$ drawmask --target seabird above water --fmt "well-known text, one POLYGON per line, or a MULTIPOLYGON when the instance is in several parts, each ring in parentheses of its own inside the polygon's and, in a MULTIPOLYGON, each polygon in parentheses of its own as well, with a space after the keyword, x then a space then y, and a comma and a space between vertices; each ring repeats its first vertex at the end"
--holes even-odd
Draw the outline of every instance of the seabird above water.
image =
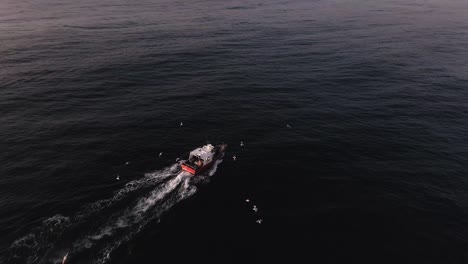
POLYGON ((255 204, 253 207, 253 211, 257 212, 258 210, 257 206, 255 204))

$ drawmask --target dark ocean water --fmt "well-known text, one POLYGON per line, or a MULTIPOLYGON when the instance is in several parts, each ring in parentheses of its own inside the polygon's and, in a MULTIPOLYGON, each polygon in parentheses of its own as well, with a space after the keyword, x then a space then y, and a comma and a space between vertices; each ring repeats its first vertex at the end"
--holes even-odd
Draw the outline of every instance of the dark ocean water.
POLYGON ((68 0, 4 0, 0 1, 0 217, 0 263, 60 263, 68 251, 68 263, 282 263, 468 263, 468 1, 462 0, 306 0, 230 1, 208 0, 171 1, 167 0, 114 1, 68 0), (186 157, 189 151, 208 142, 229 144, 227 156, 209 174, 190 178, 179 173, 175 159, 186 157), (260 209, 256 213, 251 209, 254 204, 260 209))

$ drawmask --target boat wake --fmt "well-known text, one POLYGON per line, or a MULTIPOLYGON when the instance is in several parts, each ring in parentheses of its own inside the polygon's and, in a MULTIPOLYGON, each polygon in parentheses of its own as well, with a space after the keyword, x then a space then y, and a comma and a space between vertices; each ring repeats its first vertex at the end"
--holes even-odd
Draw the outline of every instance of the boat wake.
POLYGON ((121 245, 126 243, 139 233, 150 223, 158 221, 162 215, 179 202, 193 195, 197 190, 196 185, 207 183, 216 170, 218 164, 223 161, 219 159, 205 175, 192 176, 188 173, 179 170, 177 163, 165 169, 151 173, 147 173, 143 178, 128 182, 123 189, 117 190, 111 198, 100 200, 86 206, 74 215, 69 217, 60 215, 53 216, 43 221, 42 225, 32 232, 16 240, 9 249, 8 263, 61 263, 65 254, 70 262, 91 263, 107 263, 112 257, 112 252, 121 245))

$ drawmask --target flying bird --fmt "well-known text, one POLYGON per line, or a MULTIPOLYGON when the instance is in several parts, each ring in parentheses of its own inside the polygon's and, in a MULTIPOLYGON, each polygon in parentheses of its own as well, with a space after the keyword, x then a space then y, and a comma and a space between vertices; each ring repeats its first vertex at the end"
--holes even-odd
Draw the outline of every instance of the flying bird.
POLYGON ((119 174, 118 176, 117 174, 116 180, 120 180, 119 174))
POLYGON ((248 198, 244 201, 248 203, 250 202, 250 199, 248 198))
POLYGON ((260 219, 256 220, 256 223, 261 224, 263 220, 264 219, 260 219))
POLYGON ((236 160, 236 156, 234 154, 233 158, 234 162, 236 160))
POLYGON ((160 152, 159 155, 160 158, 163 154, 163 152, 160 152))
POLYGON ((180 126, 183 126, 183 122, 180 122, 180 126))
POLYGON ((257 212, 258 210, 257 206, 255 204, 253 207, 253 211, 257 212))
POLYGON ((243 145, 244 147, 244 144, 242 140, 240 143, 241 148, 243 145))
POLYGON ((288 124, 285 125, 289 128, 290 128, 292 127, 288 124))

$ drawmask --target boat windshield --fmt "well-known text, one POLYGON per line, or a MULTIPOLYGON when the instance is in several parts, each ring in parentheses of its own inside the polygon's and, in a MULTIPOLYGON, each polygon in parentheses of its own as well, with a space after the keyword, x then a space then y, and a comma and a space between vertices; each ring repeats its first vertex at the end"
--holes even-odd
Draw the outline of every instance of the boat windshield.
POLYGON ((189 163, 194 164, 198 166, 202 166, 204 162, 203 159, 199 158, 201 157, 195 156, 191 156, 189 159, 189 163))
POLYGON ((195 165, 200 166, 204 165, 203 164, 203 160, 199 159, 198 158, 195 162, 195 165))

